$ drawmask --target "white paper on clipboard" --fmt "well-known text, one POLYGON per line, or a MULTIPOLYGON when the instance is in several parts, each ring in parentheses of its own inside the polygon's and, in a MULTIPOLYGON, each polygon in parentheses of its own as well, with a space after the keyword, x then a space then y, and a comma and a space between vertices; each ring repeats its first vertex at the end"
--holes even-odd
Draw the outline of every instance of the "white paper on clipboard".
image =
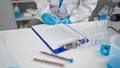
POLYGON ((38 25, 31 27, 35 29, 37 33, 39 33, 42 38, 53 48, 51 49, 56 49, 63 45, 67 43, 71 43, 70 42, 79 40, 83 38, 80 34, 77 33, 67 26, 63 24, 53 25, 46 25, 42 24, 44 25, 38 25))

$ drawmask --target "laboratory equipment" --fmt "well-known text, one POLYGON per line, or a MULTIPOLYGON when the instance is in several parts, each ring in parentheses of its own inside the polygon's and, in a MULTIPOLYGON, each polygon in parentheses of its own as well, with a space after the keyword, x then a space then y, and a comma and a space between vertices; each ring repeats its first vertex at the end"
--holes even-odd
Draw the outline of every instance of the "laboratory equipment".
POLYGON ((0 35, 0 68, 20 68, 15 59, 6 46, 6 44, 5 37, 2 35, 0 35))
POLYGON ((64 57, 53 54, 52 54, 45 52, 41 51, 41 53, 47 55, 57 58, 67 61, 71 63, 73 63, 73 59, 71 58, 64 58, 64 57))
POLYGON ((14 15, 16 19, 20 18, 21 17, 20 8, 19 10, 18 4, 16 4, 14 10, 14 15))
POLYGON ((116 31, 120 32, 120 6, 119 8, 120 4, 120 1, 115 8, 114 8, 112 13, 110 17, 111 24, 110 22, 109 25, 109 26, 116 30, 116 31))
POLYGON ((107 63, 107 68, 120 68, 120 52, 119 54, 120 50, 120 34, 116 35, 111 38, 111 48, 109 56, 109 59, 107 63))
POLYGON ((111 48, 110 44, 102 44, 100 48, 100 54, 104 56, 109 56, 110 48, 111 48))
MULTIPOLYGON (((106 28, 107 28, 107 21, 106 21, 107 14, 103 14, 100 16, 100 21, 96 21, 96 23, 95 23, 95 32, 93 34, 95 35, 95 38, 94 38, 94 45, 100 45, 102 43, 103 39, 105 39, 104 36, 106 32, 106 28), (98 27, 98 24, 100 24, 100 26, 98 27), (98 29, 99 28, 99 29, 98 29)), ((104 41, 105 41, 105 40, 104 41)))
POLYGON ((107 29, 107 24, 106 17, 107 19, 107 14, 103 14, 100 16, 100 20, 102 20, 101 27, 102 31, 101 29, 101 36, 104 41, 106 41, 104 39, 106 38, 102 36, 105 36, 106 32, 107 32, 106 27, 107 29))
POLYGON ((110 21, 111 21, 115 22, 120 21, 120 14, 114 14, 110 16, 110 21))
POLYGON ((64 64, 52 61, 41 59, 34 58, 34 62, 35 61, 46 63, 58 66, 63 67, 64 67, 64 64))
POLYGON ((101 26, 102 32, 105 31, 106 27, 106 23, 107 24, 105 20, 106 20, 107 16, 107 14, 103 14, 100 16, 100 20, 103 22, 101 22, 101 26))

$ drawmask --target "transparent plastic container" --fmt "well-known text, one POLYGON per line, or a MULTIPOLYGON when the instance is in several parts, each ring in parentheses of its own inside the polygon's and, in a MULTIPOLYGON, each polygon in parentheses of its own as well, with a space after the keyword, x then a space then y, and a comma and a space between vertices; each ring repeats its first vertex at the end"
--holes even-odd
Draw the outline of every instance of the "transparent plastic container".
POLYGON ((0 68, 19 68, 19 66, 10 52, 7 48, 6 46, 6 42, 4 36, 2 35, 0 35, 0 68))
POLYGON ((108 62, 107 63, 107 68, 120 68, 120 34, 118 35, 116 35, 111 38, 111 48, 108 62))

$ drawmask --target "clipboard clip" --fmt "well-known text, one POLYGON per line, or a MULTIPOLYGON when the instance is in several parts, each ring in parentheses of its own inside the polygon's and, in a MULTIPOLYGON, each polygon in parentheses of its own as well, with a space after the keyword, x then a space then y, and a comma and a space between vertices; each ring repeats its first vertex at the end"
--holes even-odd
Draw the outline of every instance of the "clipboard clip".
POLYGON ((87 38, 82 38, 84 39, 74 41, 63 45, 64 48, 69 49, 75 49, 81 45, 89 42, 89 39, 87 38))

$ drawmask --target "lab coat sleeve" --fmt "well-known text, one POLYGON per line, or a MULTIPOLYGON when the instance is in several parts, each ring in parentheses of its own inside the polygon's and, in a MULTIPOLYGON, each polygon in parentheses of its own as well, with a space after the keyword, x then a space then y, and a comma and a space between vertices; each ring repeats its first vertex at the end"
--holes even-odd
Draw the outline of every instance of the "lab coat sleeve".
POLYGON ((41 21, 42 21, 41 18, 42 14, 46 12, 50 12, 49 5, 49 4, 48 0, 34 0, 36 4, 38 12, 36 16, 34 17, 37 19, 41 21))
POLYGON ((82 0, 84 1, 81 0, 80 2, 80 6, 79 4, 78 8, 74 9, 71 13, 70 19, 72 23, 77 22, 85 21, 87 19, 88 22, 88 19, 92 12, 95 8, 97 4, 97 0, 82 0))

